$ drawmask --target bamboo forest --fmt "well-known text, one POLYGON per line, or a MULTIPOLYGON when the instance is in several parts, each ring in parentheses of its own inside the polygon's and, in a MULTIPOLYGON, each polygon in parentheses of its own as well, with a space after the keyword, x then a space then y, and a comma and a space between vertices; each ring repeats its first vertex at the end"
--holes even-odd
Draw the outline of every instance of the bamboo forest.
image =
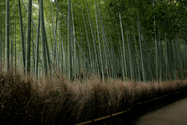
MULTIPOLYGON (((187 0, 0 0, 0 7, 0 99, 0 124, 33 124, 44 125, 76 124, 102 117, 126 110, 137 103, 182 90, 187 89, 187 49, 187 0)), ((115 123, 122 124, 121 118, 116 118, 115 123)), ((129 123, 127 117, 124 122, 129 123)), ((114 124, 113 120, 110 124, 114 124)))

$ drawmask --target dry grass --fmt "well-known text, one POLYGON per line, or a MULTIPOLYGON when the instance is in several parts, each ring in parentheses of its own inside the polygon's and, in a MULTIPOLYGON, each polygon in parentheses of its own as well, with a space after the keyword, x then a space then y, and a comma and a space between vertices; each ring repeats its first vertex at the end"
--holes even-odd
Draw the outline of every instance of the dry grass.
POLYGON ((111 78, 109 83, 101 82, 99 78, 88 79, 83 85, 79 81, 70 83, 62 77, 46 77, 45 79, 41 79, 35 80, 34 77, 24 77, 18 74, 14 75, 14 74, 10 72, 6 73, 1 71, 0 76, 0 125, 9 124, 35 124, 39 125, 66 124, 73 124, 104 116, 121 111, 125 110, 129 108, 133 105, 139 102, 143 101, 166 94, 169 94, 187 88, 187 80, 179 81, 181 80, 163 82, 161 83, 152 83, 130 82, 123 82, 120 80, 113 81, 111 78))

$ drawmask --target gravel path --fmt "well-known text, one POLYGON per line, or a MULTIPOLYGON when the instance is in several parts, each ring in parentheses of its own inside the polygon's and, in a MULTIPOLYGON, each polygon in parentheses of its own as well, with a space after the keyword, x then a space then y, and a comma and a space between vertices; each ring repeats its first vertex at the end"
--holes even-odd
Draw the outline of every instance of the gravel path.
POLYGON ((140 116, 136 123, 136 125, 187 125, 187 98, 185 98, 183 99, 166 106, 160 108, 150 112, 142 116, 140 116))

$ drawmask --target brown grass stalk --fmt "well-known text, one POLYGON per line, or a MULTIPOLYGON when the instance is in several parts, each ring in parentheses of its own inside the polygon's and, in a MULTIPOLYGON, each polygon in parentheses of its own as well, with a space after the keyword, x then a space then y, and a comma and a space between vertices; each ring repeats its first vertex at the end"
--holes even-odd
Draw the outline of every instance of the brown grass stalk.
POLYGON ((97 77, 91 79, 87 79, 83 84, 79 81, 70 82, 63 77, 50 77, 50 76, 36 80, 34 77, 30 76, 25 77, 22 75, 9 72, 3 72, 3 70, 0 74, 0 125, 9 124, 35 124, 39 125, 66 124, 74 124, 97 118, 115 113, 126 110, 137 103, 144 101, 167 94, 182 90, 187 88, 187 80, 182 80, 168 81, 159 83, 155 83, 147 82, 149 83, 135 82, 130 81, 124 82, 119 79, 114 81, 115 80, 110 79, 110 84, 106 81, 102 81, 97 77))

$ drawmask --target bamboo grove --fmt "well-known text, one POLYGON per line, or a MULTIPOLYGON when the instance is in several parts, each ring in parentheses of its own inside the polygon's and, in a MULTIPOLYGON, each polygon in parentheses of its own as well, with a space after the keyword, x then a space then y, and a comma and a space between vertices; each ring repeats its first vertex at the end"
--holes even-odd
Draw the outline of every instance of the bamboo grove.
MULTIPOLYGON (((171 33, 166 32, 167 28, 163 28, 157 21, 157 16, 153 15, 150 22, 152 30, 152 36, 147 36, 147 30, 144 28, 145 22, 142 17, 141 10, 137 9, 138 8, 128 11, 123 11, 119 4, 116 4, 115 13, 111 16, 115 18, 115 21, 108 21, 106 15, 103 5, 106 1, 98 0, 91 1, 85 0, 76 1, 67 0, 63 2, 38 0, 7 0, 0 3, 2 11, 0 19, 1 20, 0 43, 0 56, 1 70, 5 70, 16 69, 16 71, 23 71, 25 75, 31 74, 36 76, 36 78, 44 76, 48 74, 53 76, 61 74, 72 80, 81 79, 86 79, 98 74, 102 81, 109 78, 115 79, 120 78, 124 81, 128 80, 139 81, 157 81, 161 81, 186 78, 187 60, 187 46, 184 41, 177 32, 170 38, 171 33), (129 16, 132 12, 135 16, 131 17, 129 16)), ((151 2, 152 11, 154 12, 158 11, 156 0, 151 2)))

